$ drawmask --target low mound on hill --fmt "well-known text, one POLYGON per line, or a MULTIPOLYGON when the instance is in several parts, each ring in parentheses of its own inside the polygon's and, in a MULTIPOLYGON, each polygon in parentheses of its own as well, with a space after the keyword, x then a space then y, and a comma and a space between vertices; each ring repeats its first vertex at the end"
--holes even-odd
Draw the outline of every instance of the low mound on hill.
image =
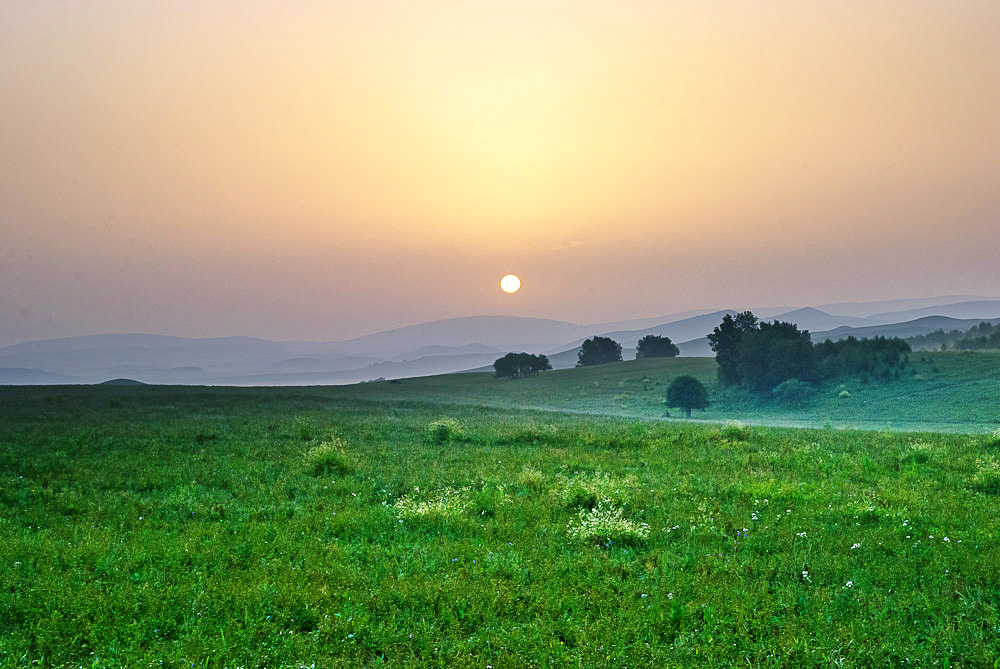
POLYGON ((138 386, 149 385, 137 380, 126 378, 117 378, 102 382, 95 385, 110 386, 138 386))

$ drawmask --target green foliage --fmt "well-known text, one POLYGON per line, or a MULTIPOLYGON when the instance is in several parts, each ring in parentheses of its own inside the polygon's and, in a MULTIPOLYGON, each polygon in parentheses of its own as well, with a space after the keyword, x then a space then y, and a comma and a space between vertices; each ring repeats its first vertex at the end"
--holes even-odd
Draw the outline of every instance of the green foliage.
POLYGON ((739 347, 744 336, 758 330, 758 319, 749 310, 733 316, 727 313, 722 320, 707 337, 712 349, 716 354, 716 361, 718 365, 718 380, 724 386, 741 385, 743 380, 739 362, 739 347))
POLYGON ((729 442, 746 442, 751 438, 752 434, 750 427, 737 421, 728 421, 721 430, 720 435, 729 442))
POLYGON ((584 341, 578 353, 577 367, 584 367, 622 361, 621 344, 607 337, 595 336, 584 341))
POLYGON ((569 537, 591 543, 595 543, 609 548, 616 544, 626 546, 642 545, 649 536, 649 524, 636 522, 623 517, 623 509, 601 502, 591 509, 581 508, 577 517, 571 520, 567 527, 567 533, 569 537))
POLYGON ((976 470, 971 479, 971 486, 975 489, 987 494, 996 495, 1000 495, 1000 461, 992 456, 987 456, 976 460, 976 470))
POLYGON ((453 520, 462 516, 472 503, 469 487, 458 488, 446 487, 421 494, 418 486, 413 493, 404 496, 397 500, 392 506, 399 518, 407 520, 421 519, 430 520, 453 520))
POLYGON ((760 396, 766 396, 781 383, 793 378, 809 384, 818 380, 814 351, 808 331, 799 331, 795 324, 775 321, 771 323, 761 322, 755 330, 745 334, 737 347, 737 365, 742 383, 752 392, 760 396))
POLYGON ((551 370, 552 368, 547 356, 540 354, 536 355, 525 353, 509 353, 493 362, 496 377, 522 378, 529 376, 536 376, 540 371, 551 370))
POLYGON ((544 484, 545 478, 544 474, 539 470, 530 466, 525 466, 515 479, 516 483, 534 491, 541 490, 544 484))
POLYGON ((314 439, 316 434, 316 425, 312 418, 305 416, 295 416, 292 422, 292 434, 298 439, 304 441, 310 441, 314 439))
POLYGON ((652 358, 675 357, 679 355, 679 349, 668 336, 646 335, 637 342, 636 359, 652 358))
MULTIPOLYGON (((1000 516, 996 513, 999 436, 708 425, 484 406, 497 384, 485 374, 343 388, 0 388, 0 630, 0 666, 397 666, 947 666, 992 666, 1000 651, 1000 516), (291 428, 291 415, 308 418, 317 434, 337 433, 357 465, 349 476, 316 476, 303 462, 304 442, 291 428), (460 442, 430 443, 424 428, 442 414, 460 419, 466 434, 460 442)), ((560 382, 571 403, 596 380, 618 392, 617 380, 635 378, 635 389, 662 364, 711 379, 715 364, 681 359, 545 374, 538 383, 560 382)), ((993 371, 994 354, 931 356, 948 382, 993 371)), ((964 401, 967 413, 996 429, 995 403, 964 401)), ((979 382, 949 386, 959 398, 980 398, 996 385, 979 382)), ((533 384, 507 384, 515 398, 535 397, 533 384)), ((857 397, 876 401, 874 390, 858 390, 857 397)), ((840 406, 832 392, 815 401, 840 406)))
POLYGON ((817 389, 815 385, 793 378, 782 382, 772 390, 772 395, 775 400, 780 403, 795 407, 799 407, 805 404, 815 396, 817 389))
POLYGON ((950 348, 957 350, 987 350, 1000 348, 1000 327, 988 321, 983 321, 968 330, 961 330, 957 329, 947 332, 942 329, 922 335, 907 338, 906 340, 915 351, 946 351, 950 348))
POLYGON ((443 417, 430 422, 425 429, 426 438, 430 443, 439 444, 443 444, 465 438, 465 430, 461 422, 454 418, 448 417, 443 417))
POLYGON ((602 503, 610 503, 620 505, 626 505, 632 500, 639 484, 635 476, 616 477, 603 472, 581 473, 571 478, 563 474, 558 474, 555 478, 556 486, 553 490, 553 496, 561 506, 571 509, 591 509, 602 503))
POLYGON ((995 326, 989 322, 983 321, 979 325, 974 327, 967 332, 965 337, 958 340, 955 345, 955 349, 962 351, 1000 349, 1000 326, 995 326))
POLYGON ((858 339, 851 337, 835 342, 827 340, 815 346, 817 362, 825 378, 834 378, 848 376, 863 376, 884 381, 898 377, 908 361, 906 354, 911 351, 910 345, 903 339, 881 337, 858 339))
POLYGON ((777 321, 760 323, 751 312, 744 312, 734 317, 727 314, 708 337, 716 358, 720 383, 724 386, 742 386, 761 397, 781 395, 785 403, 794 406, 807 400, 805 387, 783 387, 785 382, 795 379, 801 383, 815 385, 822 380, 846 376, 860 376, 864 384, 874 378, 884 381, 899 378, 908 361, 906 355, 911 348, 903 339, 879 337, 859 340, 853 337, 835 342, 828 340, 814 346, 808 331, 800 331, 795 324, 777 321))
POLYGON ((353 473, 357 469, 358 463, 357 458, 348 452, 346 443, 338 437, 332 437, 306 452, 305 459, 307 466, 315 475, 326 474, 335 474, 340 475, 353 473))
POLYGON ((666 394, 666 406, 684 409, 686 417, 690 419, 691 409, 706 409, 709 405, 708 392, 704 385, 697 379, 689 375, 683 375, 674 379, 668 387, 666 394))

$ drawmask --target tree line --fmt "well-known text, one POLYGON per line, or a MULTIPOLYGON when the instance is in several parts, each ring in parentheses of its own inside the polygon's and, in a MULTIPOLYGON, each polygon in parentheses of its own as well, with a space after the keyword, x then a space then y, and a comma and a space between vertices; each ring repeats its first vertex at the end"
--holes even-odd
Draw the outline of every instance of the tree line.
MULTIPOLYGON (((551 368, 548 358, 543 355, 535 355, 524 353, 509 353, 493 362, 496 377, 519 378, 535 375, 551 368)), ((596 335, 583 342, 578 353, 577 367, 583 367, 622 361, 622 345, 611 338, 596 335)), ((669 337, 654 335, 646 335, 637 342, 636 359, 668 357, 677 357, 679 350, 669 337)))
MULTIPOLYGON (((800 330, 796 324, 776 320, 772 322, 761 321, 750 310, 733 315, 728 313, 707 337, 716 359, 718 383, 724 387, 741 387, 760 397, 769 397, 785 403, 803 402, 825 380, 856 375, 863 381, 897 379, 906 366, 911 347, 905 340, 880 336, 862 339, 851 337, 838 341, 827 340, 815 345, 808 330, 800 330)), ((682 408, 689 417, 691 410, 708 407, 708 392, 696 378, 685 376, 676 378, 668 389, 666 405, 682 408)), ((497 377, 524 378, 552 368, 546 356, 523 353, 510 353, 494 362, 497 377)), ((609 337, 595 336, 583 342, 578 353, 577 368, 622 361, 622 345, 609 337)), ((667 336, 647 335, 638 341, 636 358, 676 357, 680 351, 667 336)), ((984 341, 1000 340, 1000 327, 995 332, 987 322, 978 327, 984 341)))
POLYGON ((930 333, 909 337, 905 340, 912 345, 914 350, 979 350, 1000 349, 1000 325, 994 325, 988 321, 982 321, 977 325, 967 330, 956 329, 946 332, 943 328, 930 333))
POLYGON ((979 350, 1000 349, 1000 326, 994 326, 990 322, 984 321, 967 331, 966 336, 957 341, 954 347, 957 350, 979 350))
POLYGON ((537 375, 539 372, 552 369, 550 362, 544 354, 531 354, 523 353, 509 353, 495 361, 493 365, 496 377, 521 378, 537 375))
POLYGON ((711 348, 716 354, 718 380, 721 385, 743 387, 758 395, 781 395, 794 389, 796 395, 824 380, 844 376, 860 376, 863 381, 873 377, 882 380, 897 378, 907 363, 910 345, 902 339, 881 337, 859 340, 853 337, 836 342, 828 340, 814 346, 808 330, 801 330, 793 323, 777 321, 769 322, 760 321, 751 311, 745 311, 734 316, 727 314, 708 337, 711 348))

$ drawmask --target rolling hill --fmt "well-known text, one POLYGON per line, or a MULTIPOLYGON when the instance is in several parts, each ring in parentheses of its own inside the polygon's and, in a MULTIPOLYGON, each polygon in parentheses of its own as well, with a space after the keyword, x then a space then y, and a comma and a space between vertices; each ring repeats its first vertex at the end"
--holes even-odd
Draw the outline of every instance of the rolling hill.
POLYGON ((888 322, 897 322, 929 316, 942 316, 960 319, 990 320, 1000 317, 1000 300, 980 300, 944 305, 940 305, 903 311, 882 313, 872 315, 871 319, 879 319, 888 322))
MULTIPOLYGON (((488 369, 494 360, 508 351, 545 352, 556 369, 575 367, 579 345, 593 335, 609 336, 622 344, 625 359, 634 358, 634 348, 641 336, 654 335, 671 337, 683 356, 712 356, 705 337, 731 309, 706 313, 687 312, 655 318, 582 325, 557 320, 503 316, 482 316, 446 319, 379 332, 348 340, 331 342, 271 341, 249 337, 193 338, 144 334, 106 334, 27 342, 0 349, 0 384, 96 383, 123 376, 149 383, 227 385, 344 384, 380 378, 396 378, 488 369)), ((1000 300, 980 299, 928 307, 925 300, 884 302, 869 306, 841 304, 846 313, 872 312, 867 316, 836 314, 812 307, 790 310, 767 309, 755 311, 760 315, 792 322, 812 332, 814 341, 830 338, 885 336, 907 337, 943 329, 969 329, 983 318, 960 319, 942 315, 926 315, 915 319, 880 322, 902 312, 878 311, 879 308, 908 305, 921 314, 927 310, 961 314, 985 314, 1000 306, 1000 300)))

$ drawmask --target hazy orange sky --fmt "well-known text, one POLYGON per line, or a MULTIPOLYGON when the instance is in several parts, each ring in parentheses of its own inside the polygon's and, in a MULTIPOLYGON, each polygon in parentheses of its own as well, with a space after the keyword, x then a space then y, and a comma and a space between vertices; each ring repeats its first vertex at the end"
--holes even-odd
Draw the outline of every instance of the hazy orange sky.
POLYGON ((1000 296, 1000 1, 588 2, 254 2, 62 2, 8 0, 0 8, 0 343, 110 331, 331 340, 442 317, 499 313, 590 322, 670 313, 693 308, 736 308, 965 293, 1000 296), (519 273, 524 287, 515 296, 501 294, 497 281, 506 272, 519 273))

